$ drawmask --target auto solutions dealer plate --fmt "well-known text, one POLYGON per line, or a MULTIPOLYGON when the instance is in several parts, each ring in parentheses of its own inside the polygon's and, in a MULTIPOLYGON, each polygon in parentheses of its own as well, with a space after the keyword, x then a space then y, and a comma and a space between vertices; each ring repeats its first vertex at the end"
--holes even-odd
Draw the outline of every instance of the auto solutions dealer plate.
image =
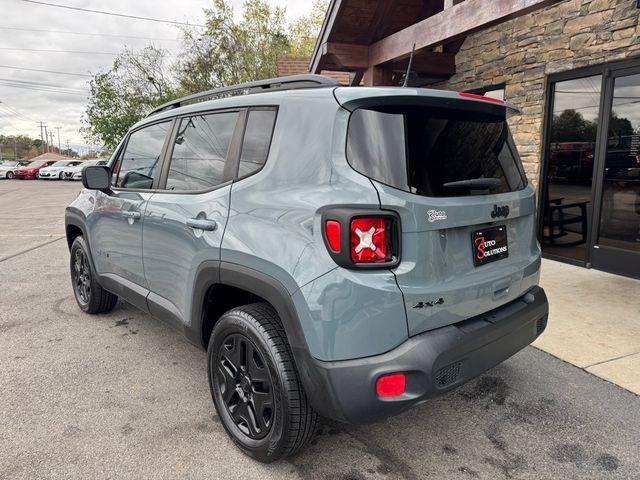
POLYGON ((476 267, 508 257, 508 250, 507 231, 506 226, 498 226, 478 231, 472 232, 472 247, 474 264, 476 267))

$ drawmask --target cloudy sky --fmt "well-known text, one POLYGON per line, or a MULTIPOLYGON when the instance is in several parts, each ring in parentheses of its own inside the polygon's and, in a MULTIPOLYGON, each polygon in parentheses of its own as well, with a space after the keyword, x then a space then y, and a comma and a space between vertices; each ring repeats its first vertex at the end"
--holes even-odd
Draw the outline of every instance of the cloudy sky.
MULTIPOLYGON (((151 43, 174 52, 179 47, 179 32, 177 27, 170 24, 132 19, 60 8, 22 0, 0 0, 0 135, 27 134, 38 138, 40 134, 38 122, 43 121, 51 128, 60 126, 60 136, 63 147, 68 138, 70 145, 84 144, 84 140, 78 131, 86 102, 86 94, 91 74, 110 67, 114 57, 124 46, 140 48, 151 43), (46 70, 50 72, 40 72, 32 70, 46 70)), ((203 24, 203 9, 210 6, 211 0, 182 0, 178 1, 156 0, 112 0, 108 2, 97 0, 42 0, 42 2, 194 24, 203 24)), ((286 7, 288 20, 292 20, 311 11, 312 0, 268 0, 270 4, 286 7)), ((244 0, 229 0, 238 13, 244 0)), ((57 143, 57 132, 54 128, 54 142, 57 143)))

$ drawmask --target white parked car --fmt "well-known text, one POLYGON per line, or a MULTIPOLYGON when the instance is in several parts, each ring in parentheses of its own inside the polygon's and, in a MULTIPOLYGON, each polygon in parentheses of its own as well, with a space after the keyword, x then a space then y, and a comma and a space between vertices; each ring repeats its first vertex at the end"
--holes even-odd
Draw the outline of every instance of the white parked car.
POLYGON ((14 171, 17 167, 25 165, 29 163, 28 161, 6 161, 1 163, 0 164, 0 179, 4 178, 9 179, 14 178, 14 171))
POLYGON ((85 168, 89 166, 102 165, 106 165, 108 162, 108 160, 100 159, 90 160, 82 161, 77 165, 73 167, 67 168, 64 170, 63 177, 66 180, 82 180, 82 172, 85 168))
POLYGON ((76 160, 62 160, 64 161, 59 161, 48 167, 41 169, 39 173, 39 179, 48 179, 63 180, 63 172, 68 168, 77 166, 83 162, 76 160))

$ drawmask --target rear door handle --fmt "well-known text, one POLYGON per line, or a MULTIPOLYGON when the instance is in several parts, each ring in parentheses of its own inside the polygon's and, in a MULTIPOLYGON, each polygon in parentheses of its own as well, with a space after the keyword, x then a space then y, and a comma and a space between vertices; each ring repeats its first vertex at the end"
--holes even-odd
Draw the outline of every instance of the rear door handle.
POLYGON ((129 219, 137 219, 141 218, 141 213, 136 211, 125 211, 121 213, 123 217, 129 219))
POLYGON ((186 220, 187 227, 188 226, 195 229, 207 231, 215 231, 217 228, 217 224, 214 220, 193 218, 186 220))

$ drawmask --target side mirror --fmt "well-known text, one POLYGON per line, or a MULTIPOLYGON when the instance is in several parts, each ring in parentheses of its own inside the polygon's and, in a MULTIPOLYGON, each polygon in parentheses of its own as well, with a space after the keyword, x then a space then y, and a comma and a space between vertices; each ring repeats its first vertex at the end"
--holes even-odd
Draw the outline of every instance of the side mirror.
POLYGON ((111 173, 109 167, 105 166, 87 166, 82 171, 82 181, 84 188, 106 192, 110 192, 111 173))

